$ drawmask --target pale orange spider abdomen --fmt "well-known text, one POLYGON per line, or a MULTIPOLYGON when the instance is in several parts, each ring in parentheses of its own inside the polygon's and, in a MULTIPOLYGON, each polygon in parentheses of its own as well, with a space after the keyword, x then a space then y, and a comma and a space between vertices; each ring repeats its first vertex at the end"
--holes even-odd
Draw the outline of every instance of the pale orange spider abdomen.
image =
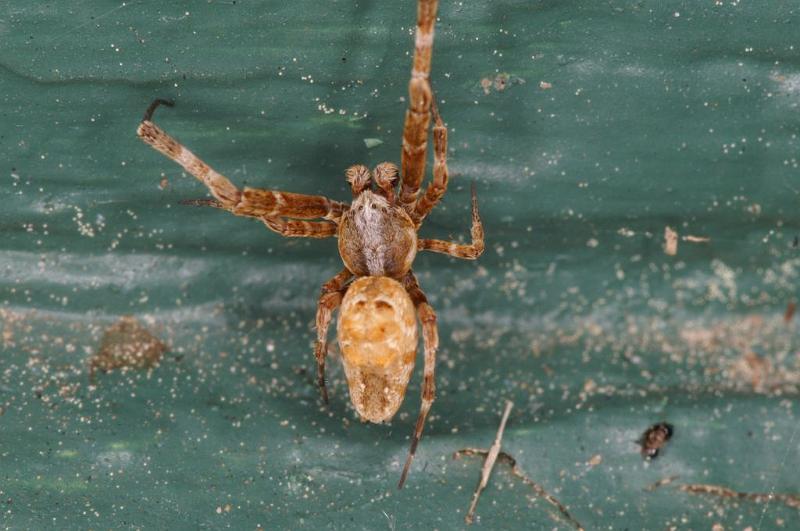
POLYGON ((343 299, 338 320, 338 339, 352 403, 363 420, 378 423, 390 420, 400 407, 414 367, 418 338, 415 308, 406 290, 398 281, 383 276, 367 276, 356 279, 349 287, 343 299))

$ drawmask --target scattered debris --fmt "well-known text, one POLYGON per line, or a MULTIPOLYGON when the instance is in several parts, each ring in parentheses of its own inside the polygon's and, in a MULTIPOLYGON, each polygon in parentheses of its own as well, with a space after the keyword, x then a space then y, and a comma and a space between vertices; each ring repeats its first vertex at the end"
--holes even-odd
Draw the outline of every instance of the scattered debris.
POLYGON ((757 203, 753 203, 753 204, 747 206, 746 208, 747 212, 753 215, 757 216, 761 214, 762 210, 762 209, 761 205, 757 203))
POLYGON ((550 89, 552 88, 552 84, 548 82, 544 81, 540 81, 539 85, 540 89, 545 90, 550 89))
POLYGON ((686 241, 692 243, 707 243, 711 241, 710 237, 697 236, 691 235, 687 235, 680 238, 684 241, 686 241))
MULTIPOLYGON (((689 494, 703 494, 712 495, 724 498, 728 498, 752 501, 759 503, 769 503, 773 501, 777 501, 783 503, 788 507, 800 509, 800 494, 762 493, 753 493, 739 492, 723 486, 710 484, 679 484, 674 487, 689 494)), ((670 476, 654 483, 644 490, 651 492, 662 486, 670 484, 680 476, 670 476)))
POLYGON ((217 515, 218 514, 227 513, 231 512, 233 506, 229 503, 227 503, 223 506, 217 506, 215 511, 217 515))
POLYGON ((641 456, 647 460, 655 459, 658 456, 659 452, 666 444, 672 436, 674 432, 674 428, 671 424, 664 422, 660 422, 649 427, 637 442, 641 445, 641 456))
POLYGON ((510 466, 512 475, 518 478, 525 484, 532 488, 536 495, 544 499, 559 510, 564 519, 577 529, 583 531, 583 526, 571 516, 565 506, 538 484, 525 475, 518 466, 515 459, 509 454, 500 450, 503 433, 508 416, 513 406, 513 402, 507 401, 501 422, 495 440, 490 449, 470 448, 465 448, 454 453, 452 458, 456 459, 462 456, 481 456, 485 458, 481 473, 481 477, 472 499, 469 510, 465 518, 466 524, 471 524, 474 519, 474 512, 481 492, 486 486, 494 464, 498 460, 510 466))
MULTIPOLYGON (((678 248, 679 234, 669 226, 666 226, 664 233, 664 250, 665 254, 672 256, 676 255, 678 248)), ((709 243, 712 238, 705 236, 685 235, 680 237, 680 240, 691 243, 709 243)))
POLYGON ((764 493, 752 493, 738 492, 723 486, 707 484, 684 484, 677 487, 682 491, 694 494, 707 494, 727 498, 734 498, 752 501, 759 503, 769 503, 774 500, 783 503, 789 507, 800 509, 800 495, 796 494, 764 493))
POLYGON ((2 342, 4 347, 11 347, 15 346, 14 335, 15 324, 23 322, 23 315, 6 309, 0 308, 0 323, 2 323, 2 332, 0 332, 0 336, 2 337, 2 342))
POLYGON ((784 315, 784 320, 786 324, 790 323, 795 313, 796 309, 796 304, 794 301, 790 301, 787 305, 784 315))
POLYGON ((677 255, 678 241, 678 233, 676 232, 667 225, 664 232, 664 250, 665 254, 672 256, 677 255))
POLYGON ((494 80, 494 86, 495 90, 499 92, 505 90, 508 84, 510 77, 508 74, 498 74, 494 80))
POLYGON ((749 381, 755 392, 765 392, 770 387, 766 384, 771 380, 772 367, 770 360, 748 349, 742 356, 733 363, 732 368, 732 372, 737 377, 749 381))
POLYGON ((659 480, 653 483, 644 489, 646 491, 651 492, 655 490, 660 487, 670 484, 681 476, 673 475, 659 480))
POLYGON ((496 92, 501 92, 507 89, 511 85, 520 84, 524 84, 527 82, 522 78, 505 73, 498 73, 493 79, 486 77, 481 79, 480 85, 486 95, 490 94, 492 87, 496 92))
POLYGON ((381 139, 377 138, 364 138, 363 140, 367 149, 371 149, 378 146, 383 144, 384 143, 381 139))
POLYGON ((162 191, 163 190, 167 189, 169 185, 169 181, 167 177, 163 177, 160 181, 159 183, 159 187, 162 191))
POLYGON ((117 368, 128 369, 150 369, 158 366, 163 354, 167 349, 165 344, 155 337, 132 316, 125 316, 107 329, 102 338, 100 348, 96 355, 90 360, 89 371, 90 382, 95 382, 95 371, 99 369, 104 372, 117 368))
POLYGON ((587 461, 587 465, 592 468, 597 466, 602 463, 602 456, 599 454, 597 454, 593 456, 587 461))
POLYGON ((800 245, 800 236, 796 235, 795 235, 792 246, 797 249, 800 245))

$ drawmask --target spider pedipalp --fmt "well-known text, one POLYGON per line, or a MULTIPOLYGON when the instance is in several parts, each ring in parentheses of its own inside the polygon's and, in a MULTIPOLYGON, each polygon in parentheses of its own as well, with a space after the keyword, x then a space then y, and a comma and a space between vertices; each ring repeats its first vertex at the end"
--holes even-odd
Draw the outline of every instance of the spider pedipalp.
POLYGON ((351 190, 354 197, 370 187, 371 183, 371 174, 367 166, 360 164, 350 166, 346 171, 345 174, 347 182, 351 185, 351 190))

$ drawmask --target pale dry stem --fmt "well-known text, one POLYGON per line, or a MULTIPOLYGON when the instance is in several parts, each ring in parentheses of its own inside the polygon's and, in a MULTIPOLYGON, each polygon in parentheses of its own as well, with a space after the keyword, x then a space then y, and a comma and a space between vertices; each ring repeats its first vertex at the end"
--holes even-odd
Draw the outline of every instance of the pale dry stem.
POLYGON ((470 448, 465 448, 454 453, 453 457, 458 458, 464 455, 473 456, 480 455, 485 457, 480 480, 473 495, 469 510, 465 518, 466 524, 471 524, 474 520, 475 511, 480 494, 487 484, 494 464, 498 460, 507 464, 511 469, 511 473, 531 488, 537 496, 544 499, 559 510, 563 518, 578 530, 583 531, 583 526, 574 518, 560 501, 550 494, 540 485, 526 476, 518 466, 515 459, 508 453, 501 451, 501 444, 504 428, 514 403, 507 401, 503 416, 494 443, 490 449, 470 448))

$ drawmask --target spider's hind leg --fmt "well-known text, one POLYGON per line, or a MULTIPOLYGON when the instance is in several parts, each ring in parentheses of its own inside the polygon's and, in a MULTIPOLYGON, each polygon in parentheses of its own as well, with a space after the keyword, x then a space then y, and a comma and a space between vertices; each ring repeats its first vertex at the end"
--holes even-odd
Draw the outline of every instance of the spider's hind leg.
POLYGON ((325 364, 327 353, 327 338, 329 325, 334 311, 338 308, 347 289, 346 283, 353 275, 349 270, 344 269, 323 285, 318 304, 316 318, 317 338, 315 346, 315 354, 318 370, 318 383, 324 403, 328 404, 328 395, 325 380, 325 364))
POLYGON ((402 281, 417 311, 422 326, 424 346, 424 372, 421 399, 421 405, 407 458, 399 481, 398 488, 402 488, 405 482, 415 455, 418 444, 421 438, 426 419, 435 397, 435 382, 434 375, 435 371, 436 353, 438 346, 438 333, 436 313, 428 303, 427 298, 421 289, 413 272, 409 272, 402 281))

